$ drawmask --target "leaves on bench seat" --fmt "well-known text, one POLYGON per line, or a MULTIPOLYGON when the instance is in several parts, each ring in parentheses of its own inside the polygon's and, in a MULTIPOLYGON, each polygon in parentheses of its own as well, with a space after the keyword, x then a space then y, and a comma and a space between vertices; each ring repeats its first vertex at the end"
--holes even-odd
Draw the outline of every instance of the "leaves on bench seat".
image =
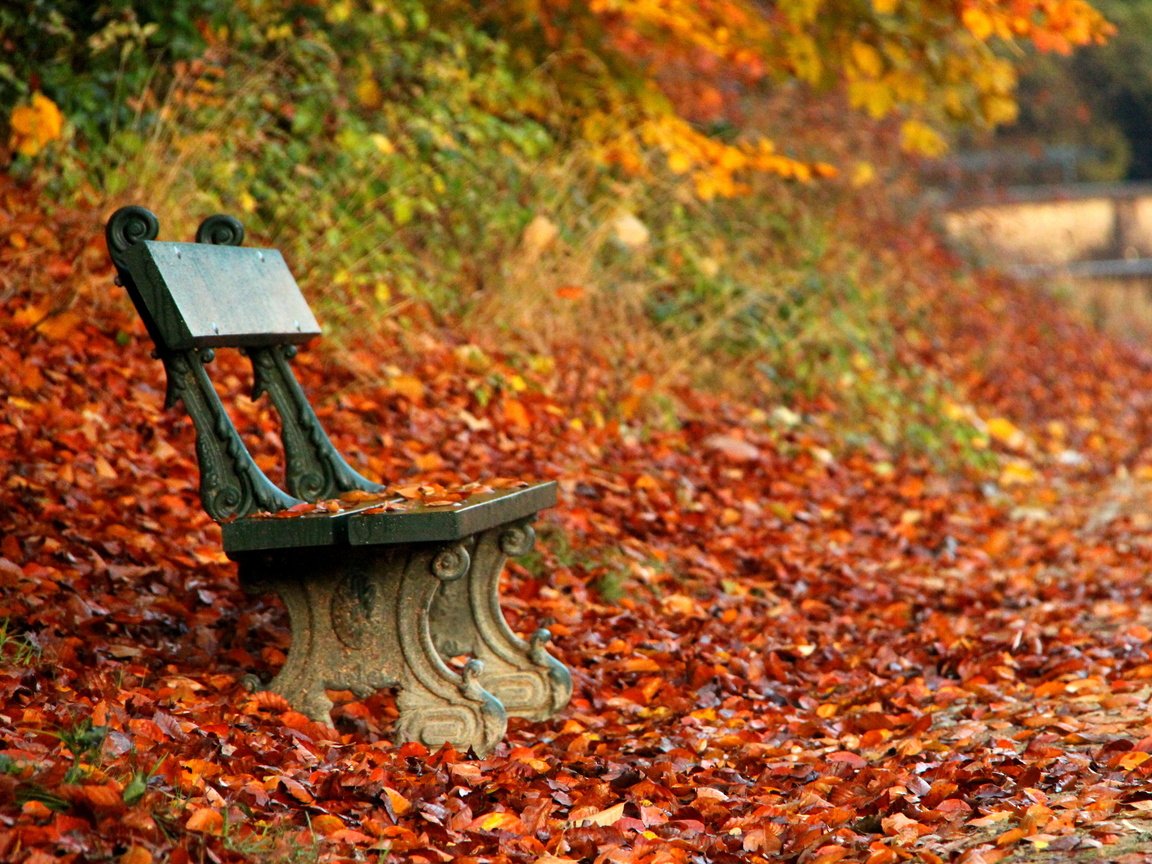
POLYGON ((454 487, 446 487, 440 484, 428 482, 388 486, 383 492, 369 492, 361 490, 352 490, 338 497, 314 502, 302 502, 279 512, 256 512, 249 519, 288 519, 321 514, 335 515, 348 512, 367 513, 400 512, 416 508, 447 507, 459 507, 479 496, 505 490, 529 487, 529 482, 510 478, 497 478, 484 482, 473 482, 454 487))

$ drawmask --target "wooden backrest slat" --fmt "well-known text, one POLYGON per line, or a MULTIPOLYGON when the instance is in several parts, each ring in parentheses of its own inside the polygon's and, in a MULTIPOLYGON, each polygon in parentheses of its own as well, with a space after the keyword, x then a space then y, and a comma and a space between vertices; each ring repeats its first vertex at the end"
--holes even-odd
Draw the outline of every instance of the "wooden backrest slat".
POLYGON ((170 351, 225 346, 242 347, 302 343, 320 334, 321 329, 280 253, 274 249, 144 240, 133 245, 123 256, 145 308, 140 311, 152 318, 152 331, 170 351))

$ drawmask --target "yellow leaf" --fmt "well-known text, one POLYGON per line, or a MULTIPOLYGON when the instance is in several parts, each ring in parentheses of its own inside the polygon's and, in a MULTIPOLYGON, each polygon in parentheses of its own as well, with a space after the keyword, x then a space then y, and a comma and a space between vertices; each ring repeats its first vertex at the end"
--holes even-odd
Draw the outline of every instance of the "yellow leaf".
POLYGON ((1027 440, 1023 432, 1006 418, 996 417, 987 421, 986 426, 988 435, 994 440, 1011 447, 1016 448, 1024 446, 1027 440))
POLYGON ((10 146, 23 156, 34 156, 49 143, 62 138, 63 126, 63 116, 56 104, 38 91, 32 95, 31 105, 16 107, 11 113, 9 123, 11 131, 10 146))
POLYGON ((853 65, 860 74, 870 78, 879 78, 884 71, 884 60, 879 51, 873 46, 867 43, 855 40, 851 45, 850 52, 853 65))
POLYGON ((497 811, 485 815, 474 821, 471 825, 481 830, 492 831, 499 830, 520 833, 524 831, 524 826, 520 818, 513 813, 506 811, 497 811))
POLYGON ((994 31, 994 23, 986 12, 978 8, 968 7, 962 12, 962 22, 973 36, 982 41, 990 37, 994 31))
POLYGON ((404 397, 413 402, 420 402, 423 398, 425 390, 423 382, 415 376, 402 374, 394 377, 389 381, 392 391, 404 397))
POLYGON ((693 162, 690 156, 681 151, 672 152, 668 157, 668 165, 670 170, 676 174, 682 174, 686 173, 691 169, 693 162))
POLYGON ((799 33, 787 42, 787 53, 797 78, 812 83, 817 83, 823 75, 823 63, 817 44, 809 37, 799 33))
POLYGON ((873 80, 857 80, 849 83, 848 90, 850 103, 854 107, 863 109, 876 120, 882 118, 891 111, 895 103, 895 97, 891 88, 885 83, 873 80))
POLYGON ((985 120, 989 123, 995 125, 1009 124, 1016 121, 1019 111, 1018 103, 1011 97, 999 95, 993 95, 981 98, 981 109, 985 120))
POLYGON ((943 155, 948 149, 948 145, 944 138, 932 127, 918 120, 906 120, 901 127, 901 140, 903 149, 907 152, 920 154, 929 157, 937 157, 943 155))
POLYGON ((1001 485, 1007 486, 1014 485, 1025 485, 1033 483, 1039 479, 1039 475, 1035 468, 1027 461, 1020 459, 1013 459, 1008 462, 1001 471, 1000 480, 1001 485))
POLYGON ((365 77, 360 80, 356 87, 356 94, 357 100, 362 107, 372 110, 379 108, 383 102, 383 94, 378 84, 374 78, 370 77, 365 77))
POLYGON ((851 181, 852 185, 859 188, 869 185, 875 181, 876 177, 876 173, 875 168, 871 162, 867 161, 861 161, 856 163, 853 169, 851 181))
POLYGON ((61 314, 49 317, 42 321, 36 329, 49 338, 56 341, 61 341, 68 337, 72 332, 83 320, 80 315, 72 311, 66 311, 61 314))

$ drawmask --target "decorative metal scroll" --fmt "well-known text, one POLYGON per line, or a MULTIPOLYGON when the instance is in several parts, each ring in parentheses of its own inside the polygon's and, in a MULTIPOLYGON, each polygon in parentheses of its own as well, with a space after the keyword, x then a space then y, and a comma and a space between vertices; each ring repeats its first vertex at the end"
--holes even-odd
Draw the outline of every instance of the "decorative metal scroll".
POLYGON ((135 244, 159 237, 159 220, 144 207, 130 206, 116 211, 106 226, 106 240, 118 274, 118 282, 125 287, 145 322, 167 374, 166 408, 182 402, 192 419, 196 432, 196 447, 200 473, 200 494, 205 511, 217 522, 244 516, 260 510, 280 511, 300 502, 274 485, 256 465, 222 404, 204 368, 213 356, 211 350, 169 350, 158 336, 156 327, 141 299, 126 253, 135 244))
MULTIPOLYGON (((295 355, 295 346, 274 345, 248 349, 254 375, 253 399, 267 392, 281 420, 281 435, 285 450, 287 487, 291 494, 307 501, 323 500, 351 490, 382 491, 385 487, 364 477, 351 467, 331 442, 287 362, 295 355)), ((231 216, 217 215, 206 218, 196 233, 197 242, 219 245, 241 245, 245 232, 240 222, 231 216)))

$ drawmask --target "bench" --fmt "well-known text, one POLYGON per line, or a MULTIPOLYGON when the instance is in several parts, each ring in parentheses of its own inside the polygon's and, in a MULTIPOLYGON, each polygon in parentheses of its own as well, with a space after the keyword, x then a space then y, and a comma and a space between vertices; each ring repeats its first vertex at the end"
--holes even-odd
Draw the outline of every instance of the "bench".
POLYGON ((320 328, 278 250, 243 247, 244 229, 234 217, 212 216, 200 224, 195 243, 159 242, 158 218, 141 206, 119 208, 106 225, 106 240, 118 277, 142 318, 167 375, 166 408, 182 402, 194 424, 202 506, 222 526, 223 546, 246 590, 278 592, 289 614, 292 642, 285 664, 268 687, 312 719, 331 724, 329 690, 350 691, 362 698, 384 687, 397 689, 396 739, 487 753, 504 737, 508 715, 542 721, 566 706, 573 686, 567 669, 545 650, 550 634, 541 628, 525 641, 512 632, 501 611, 497 585, 507 557, 526 554, 534 543, 534 515, 556 502, 556 483, 469 485, 424 500, 408 491, 407 497, 362 476, 335 450, 289 365, 301 345, 320 334, 320 328), (285 465, 283 490, 259 468, 233 424, 206 370, 218 348, 238 348, 251 360, 255 399, 266 393, 280 419, 285 465))

